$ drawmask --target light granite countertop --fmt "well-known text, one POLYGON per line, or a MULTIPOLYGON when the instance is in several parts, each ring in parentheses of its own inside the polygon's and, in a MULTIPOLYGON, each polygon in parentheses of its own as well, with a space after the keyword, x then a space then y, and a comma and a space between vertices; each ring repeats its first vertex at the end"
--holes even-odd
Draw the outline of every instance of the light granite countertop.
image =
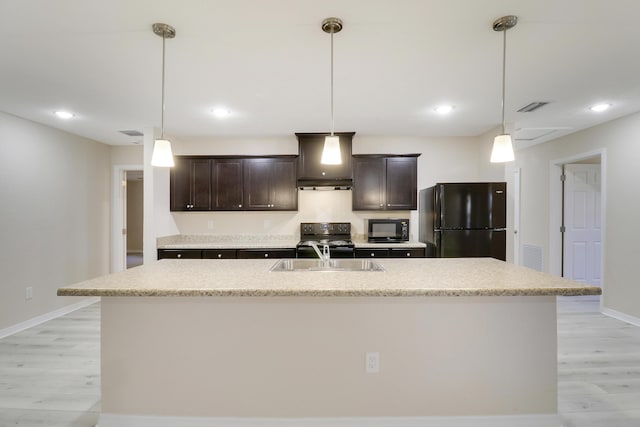
POLYGON ((414 258, 410 259, 384 259, 379 261, 386 270, 381 272, 336 271, 330 272, 270 272, 275 260, 243 260, 239 259, 219 260, 178 260, 166 259, 58 289, 58 296, 125 296, 130 297, 173 296, 199 297, 203 296, 226 297, 302 296, 345 297, 496 296, 597 295, 601 293, 600 289, 490 258, 414 258))
MULTIPOLYGON (((157 249, 238 249, 267 248, 295 248, 300 239, 295 236, 285 235, 269 235, 261 236, 239 235, 176 235, 163 237, 157 239, 157 249)), ((357 237, 352 240, 356 248, 423 248, 427 246, 423 243, 414 241, 399 243, 370 243, 361 238, 357 237)))

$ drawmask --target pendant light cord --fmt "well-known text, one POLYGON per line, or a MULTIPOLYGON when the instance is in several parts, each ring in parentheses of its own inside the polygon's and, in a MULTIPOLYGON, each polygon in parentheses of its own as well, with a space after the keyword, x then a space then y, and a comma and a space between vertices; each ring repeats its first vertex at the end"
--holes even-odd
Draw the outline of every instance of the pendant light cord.
POLYGON ((162 89, 161 94, 162 101, 161 110, 161 138, 159 139, 164 139, 164 121, 165 99, 165 49, 166 35, 164 32, 162 36, 163 41, 162 48, 162 89))
POLYGON ((507 27, 505 26, 503 30, 503 49, 502 84, 502 134, 505 134, 505 96, 506 86, 505 82, 506 78, 506 39, 507 27))
POLYGON ((331 136, 334 136, 334 62, 333 58, 334 54, 333 52, 334 48, 333 47, 334 31, 332 30, 330 34, 331 40, 331 51, 330 72, 331 70, 330 79, 330 87, 331 91, 330 98, 331 125, 331 136))

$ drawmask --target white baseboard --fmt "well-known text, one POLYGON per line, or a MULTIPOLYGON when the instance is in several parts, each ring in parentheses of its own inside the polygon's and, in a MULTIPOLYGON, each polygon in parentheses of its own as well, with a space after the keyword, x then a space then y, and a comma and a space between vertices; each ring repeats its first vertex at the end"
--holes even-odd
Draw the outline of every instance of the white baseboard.
POLYGON ((90 305, 101 300, 99 297, 92 297, 64 307, 17 324, 0 330, 0 339, 7 337, 45 322, 72 312, 90 305))
POLYGON ((102 413, 97 427, 253 427, 561 427, 560 417, 556 414, 515 415, 499 416, 405 417, 354 417, 332 418, 210 418, 188 417, 168 417, 125 415, 102 413))
POLYGON ((636 326, 640 326, 640 318, 623 313, 606 307, 602 307, 601 312, 606 315, 628 323, 632 324, 636 326))

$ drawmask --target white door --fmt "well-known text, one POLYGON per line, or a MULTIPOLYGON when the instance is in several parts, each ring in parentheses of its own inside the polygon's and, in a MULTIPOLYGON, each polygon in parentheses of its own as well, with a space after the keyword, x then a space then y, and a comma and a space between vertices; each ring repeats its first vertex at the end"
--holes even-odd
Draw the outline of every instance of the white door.
POLYGON ((564 277, 580 282, 600 287, 601 280, 601 169, 599 164, 566 164, 565 169, 565 196, 564 201, 565 207, 564 270, 564 277))

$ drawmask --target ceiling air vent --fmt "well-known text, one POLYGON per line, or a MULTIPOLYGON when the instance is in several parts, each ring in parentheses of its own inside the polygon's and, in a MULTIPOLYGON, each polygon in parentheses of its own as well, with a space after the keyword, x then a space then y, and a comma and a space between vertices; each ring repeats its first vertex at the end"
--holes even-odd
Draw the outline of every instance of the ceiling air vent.
POLYGON ((517 110, 517 112, 523 112, 525 113, 534 111, 548 104, 548 102, 533 102, 517 110))
POLYGON ((125 135, 133 137, 140 137, 144 134, 136 130, 121 130, 119 132, 125 135))

